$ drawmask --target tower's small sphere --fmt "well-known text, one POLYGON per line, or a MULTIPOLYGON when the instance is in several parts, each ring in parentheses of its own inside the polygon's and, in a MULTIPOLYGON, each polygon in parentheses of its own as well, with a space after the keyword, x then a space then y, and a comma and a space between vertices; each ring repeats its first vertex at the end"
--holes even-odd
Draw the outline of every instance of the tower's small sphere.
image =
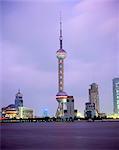
POLYGON ((60 59, 58 58, 62 59, 65 59, 67 55, 66 51, 62 49, 59 49, 56 53, 57 58, 60 59))

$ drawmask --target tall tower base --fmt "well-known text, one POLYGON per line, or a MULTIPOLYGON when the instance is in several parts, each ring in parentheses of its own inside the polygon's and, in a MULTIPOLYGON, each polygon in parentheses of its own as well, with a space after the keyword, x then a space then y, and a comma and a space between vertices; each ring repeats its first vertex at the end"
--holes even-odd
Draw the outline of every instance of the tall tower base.
POLYGON ((74 119, 74 100, 73 96, 57 96, 56 99, 58 102, 58 106, 56 114, 57 119, 58 118, 60 118, 64 120, 70 120, 74 119))

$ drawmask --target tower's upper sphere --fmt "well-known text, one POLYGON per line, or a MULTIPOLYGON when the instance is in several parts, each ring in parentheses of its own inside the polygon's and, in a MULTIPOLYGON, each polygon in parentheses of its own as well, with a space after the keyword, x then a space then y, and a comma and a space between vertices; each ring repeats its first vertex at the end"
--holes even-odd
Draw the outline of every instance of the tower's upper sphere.
POLYGON ((62 59, 65 59, 67 55, 66 51, 62 49, 59 49, 56 53, 57 58, 60 59, 58 58, 62 59))

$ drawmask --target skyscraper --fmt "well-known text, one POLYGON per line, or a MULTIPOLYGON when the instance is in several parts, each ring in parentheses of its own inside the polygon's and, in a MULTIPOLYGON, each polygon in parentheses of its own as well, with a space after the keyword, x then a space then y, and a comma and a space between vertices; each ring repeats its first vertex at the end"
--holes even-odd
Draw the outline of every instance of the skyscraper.
POLYGON ((113 81, 113 104, 114 108, 113 109, 114 113, 119 113, 119 78, 114 78, 113 81))
POLYGON ((89 86, 91 86, 89 90, 89 99, 90 103, 94 103, 95 104, 95 108, 98 114, 100 112, 99 107, 99 98, 98 85, 95 83, 93 83, 89 86))
POLYGON ((23 96, 20 91, 20 89, 19 89, 15 97, 15 106, 16 108, 21 107, 23 107, 23 96))
POLYGON ((56 54, 58 61, 58 92, 56 96, 56 99, 58 103, 58 109, 57 107, 56 117, 59 117, 64 119, 65 118, 73 118, 74 116, 74 101, 73 96, 68 96, 66 92, 64 92, 64 59, 65 59, 67 55, 66 51, 61 47, 63 47, 62 44, 63 37, 62 36, 62 27, 61 16, 60 18, 60 38, 59 36, 60 44, 60 48, 56 53, 56 54))

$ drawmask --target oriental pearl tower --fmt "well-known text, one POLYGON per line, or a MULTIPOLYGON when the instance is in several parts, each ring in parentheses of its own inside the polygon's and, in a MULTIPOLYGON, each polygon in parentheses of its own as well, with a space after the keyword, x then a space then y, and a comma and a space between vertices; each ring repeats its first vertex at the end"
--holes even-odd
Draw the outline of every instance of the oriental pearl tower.
POLYGON ((66 92, 64 92, 64 59, 66 58, 67 54, 65 50, 63 48, 63 44, 62 40, 63 42, 62 31, 62 27, 61 14, 60 16, 60 34, 59 38, 60 44, 60 48, 56 53, 56 54, 58 61, 58 92, 56 96, 56 99, 58 103, 58 109, 57 107, 56 117, 58 117, 62 118, 64 115, 64 110, 65 110, 67 106, 66 107, 67 103, 67 96, 68 96, 66 92))

